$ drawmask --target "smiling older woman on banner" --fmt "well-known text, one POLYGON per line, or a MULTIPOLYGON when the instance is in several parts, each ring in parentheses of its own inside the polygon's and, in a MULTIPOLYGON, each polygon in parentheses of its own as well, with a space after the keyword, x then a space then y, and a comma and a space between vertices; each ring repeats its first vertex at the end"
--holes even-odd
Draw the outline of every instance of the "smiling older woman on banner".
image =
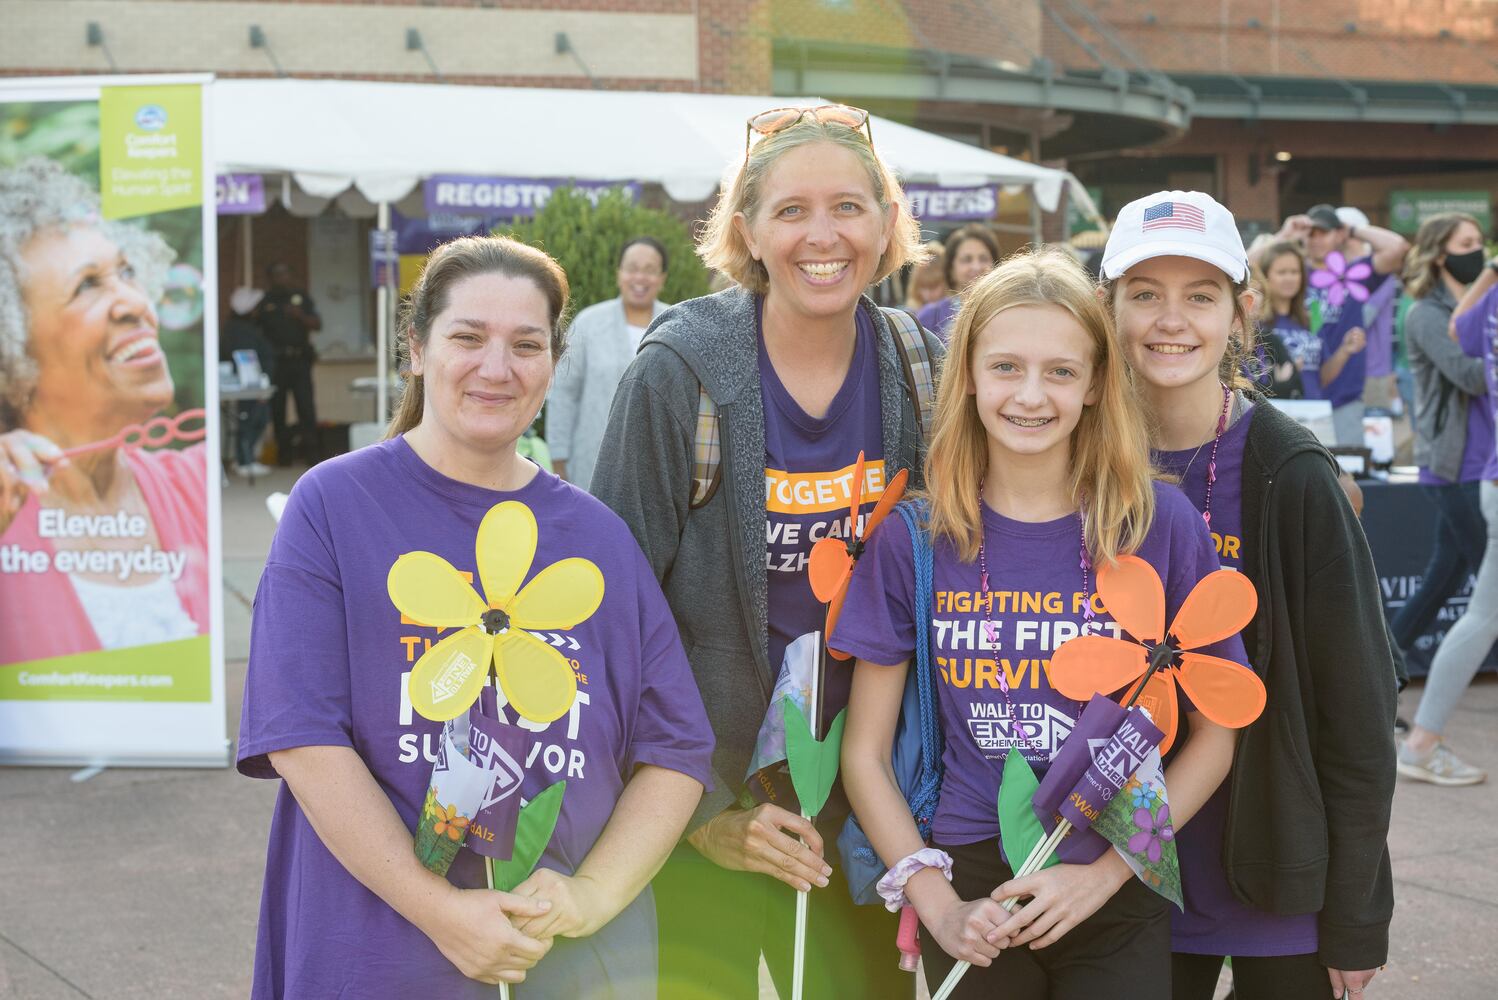
POLYGON ((146 229, 101 219, 97 192, 52 161, 36 159, 0 172, 0 547, 31 554, 32 571, 0 573, 0 664, 188 638, 207 632, 209 621, 207 478, 203 445, 181 450, 129 447, 202 437, 202 420, 183 422, 151 419, 174 404, 174 381, 159 339, 158 306, 172 254, 162 237, 146 229))
MULTIPOLYGON (((730 178, 698 245, 704 261, 740 286, 674 306, 656 322, 619 386, 591 489, 628 522, 663 584, 714 725, 716 790, 697 808, 689 834, 655 882, 661 925, 661 996, 698 997, 707 982, 718 997, 755 997, 762 951, 783 997, 789 995, 796 891, 811 891, 809 925, 815 929, 806 970, 806 996, 909 997, 912 977, 884 974, 894 960, 895 917, 876 907, 854 907, 829 848, 849 809, 839 787, 814 825, 801 817, 781 767, 750 773, 762 724, 778 693, 799 688, 821 649, 824 611, 810 589, 806 559, 815 540, 829 533, 844 536, 860 453, 867 459, 863 499, 871 507, 897 469, 918 469, 923 444, 916 370, 929 377, 929 361, 908 367, 912 349, 926 359, 941 354, 940 344, 902 313, 884 313, 864 294, 868 287, 921 255, 918 230, 896 179, 874 150, 865 111, 833 105, 772 110, 749 119, 744 160, 730 178)), ((822 701, 829 721, 847 702, 849 671, 831 669, 822 701)))

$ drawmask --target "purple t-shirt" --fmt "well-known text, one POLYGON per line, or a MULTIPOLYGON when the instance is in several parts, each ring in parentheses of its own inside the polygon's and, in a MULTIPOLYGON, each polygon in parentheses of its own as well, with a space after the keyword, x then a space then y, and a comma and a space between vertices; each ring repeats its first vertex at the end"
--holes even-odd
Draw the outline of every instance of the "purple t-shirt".
POLYGON ((1276 315, 1272 329, 1278 334, 1300 371, 1304 400, 1322 399, 1320 382, 1321 338, 1298 323, 1291 315, 1276 315))
POLYGON ((921 325, 939 338, 943 344, 947 344, 950 338, 951 326, 960 308, 960 298, 956 295, 951 295, 921 308, 916 314, 916 318, 921 325))
MULTIPOLYGON (((769 649, 771 668, 779 672, 787 646, 808 633, 825 631, 826 608, 812 593, 807 565, 812 547, 823 537, 847 537, 857 454, 865 453, 863 514, 867 514, 882 494, 887 477, 883 457, 881 403, 876 337, 871 320, 862 308, 857 311, 855 352, 843 384, 822 418, 810 417, 783 386, 761 342, 759 357, 765 432, 766 521, 769 649)), ((846 705, 851 683, 850 669, 827 670, 823 699, 823 721, 829 721, 846 705)))
MULTIPOLYGON (((1470 342, 1481 345, 1481 355, 1485 360, 1485 372, 1488 389, 1484 403, 1491 433, 1498 420, 1498 357, 1494 356, 1498 348, 1498 285, 1486 292, 1473 308, 1456 319, 1458 336, 1465 349, 1470 342)), ((1498 479, 1498 449, 1490 446, 1480 478, 1486 480, 1498 479)))
MULTIPOLYGON (((1489 393, 1468 398, 1466 435, 1458 482, 1469 483, 1491 478, 1498 470, 1489 473, 1490 467, 1498 467, 1495 457, 1495 421, 1491 385, 1489 393)), ((1475 307, 1456 320, 1458 342, 1467 356, 1485 359, 1485 374, 1491 379, 1494 327, 1498 322, 1494 316, 1493 293, 1491 289, 1475 307)), ((1420 471, 1420 482, 1433 485, 1449 485, 1448 481, 1422 467, 1420 471)))
MULTIPOLYGON (((277 778, 267 753, 314 744, 356 749, 408 828, 415 829, 442 727, 414 713, 406 697, 407 673, 439 630, 403 623, 386 590, 387 573, 398 555, 430 550, 477 579, 474 546, 479 521, 493 505, 508 500, 524 502, 538 520, 539 542, 528 578, 563 557, 592 559, 606 580, 600 609, 574 629, 544 634, 574 662, 579 696, 570 713, 547 725, 520 722, 532 734, 521 792, 526 800, 557 781, 568 781, 560 820, 540 865, 570 874, 593 847, 636 765, 669 767, 709 785, 712 733, 672 618, 649 565, 623 522, 597 500, 544 471, 517 492, 495 492, 449 479, 429 467, 399 437, 323 463, 300 478, 281 519, 256 596, 238 756, 239 771, 253 777, 277 778)), ((272 820, 256 951, 253 997, 494 997, 494 988, 463 977, 426 936, 353 878, 326 848, 283 783, 272 820)), ((516 996, 635 996, 654 985, 656 944, 653 901, 648 890, 591 939, 559 939, 516 992, 516 996)), ((449 882, 467 889, 485 885, 480 858, 464 849, 448 873, 449 882)))
MULTIPOLYGON (((1229 782, 1224 782, 1176 837, 1184 900, 1184 911, 1171 910, 1173 951, 1209 955, 1266 956, 1306 954, 1317 950, 1317 915, 1280 916, 1241 903, 1229 887, 1220 854, 1227 824, 1229 782)), ((1224 568, 1242 571, 1242 469, 1245 443, 1255 410, 1251 408, 1224 432, 1217 452, 1217 476, 1212 486, 1211 531, 1224 568)), ((1156 464, 1164 471, 1181 477, 1181 488, 1196 508, 1204 508, 1212 445, 1210 441, 1200 449, 1155 453, 1156 464)))
MULTIPOLYGON (((981 592, 978 562, 961 562, 947 538, 935 540, 933 567, 933 609, 929 611, 933 664, 938 676, 939 714, 945 739, 943 784, 931 836, 941 844, 960 845, 995 838, 1000 834, 995 806, 1005 755, 1018 748, 1039 776, 1070 732, 1083 706, 1056 693, 1048 679, 1050 656, 1061 643, 1078 634, 1120 635, 1120 628, 1104 610, 1089 624, 1083 616, 1080 519, 1074 514, 1049 522, 1027 523, 1007 518, 984 506, 983 515, 992 602, 981 592), (997 644, 989 643, 983 621, 993 622, 997 644), (1008 696, 1000 689, 1000 675, 1009 680, 1008 696)), ((916 621, 929 618, 914 607, 914 568, 910 536, 903 519, 892 515, 880 526, 859 563, 832 644, 870 663, 893 664, 910 660, 915 647, 916 621)), ((1156 482, 1157 511, 1153 525, 1137 554, 1156 568, 1164 582, 1169 620, 1199 578, 1218 568, 1202 519, 1176 487, 1156 482)), ((1236 636, 1207 650, 1243 663, 1243 646, 1236 636)))
MULTIPOLYGON (((1315 287, 1307 280, 1307 307, 1315 315, 1319 309, 1321 324, 1317 332, 1321 340, 1323 362, 1336 352, 1350 329, 1361 326, 1366 330, 1370 322, 1365 319, 1365 305, 1348 294, 1338 306, 1331 304, 1329 290, 1315 287)), ((1349 357, 1337 377, 1329 384, 1322 384, 1322 397, 1330 400, 1335 408, 1362 399, 1367 366, 1367 348, 1349 357)), ((1356 281, 1372 293, 1388 276, 1373 272, 1369 277, 1356 281)), ((1372 270, 1372 256, 1366 256, 1347 263, 1349 269, 1358 263, 1366 263, 1372 270)))
POLYGON ((1376 290, 1365 305, 1365 312, 1375 312, 1375 317, 1368 328, 1366 378, 1380 378, 1393 374, 1393 331, 1396 306, 1402 286, 1397 278, 1391 275, 1376 290))

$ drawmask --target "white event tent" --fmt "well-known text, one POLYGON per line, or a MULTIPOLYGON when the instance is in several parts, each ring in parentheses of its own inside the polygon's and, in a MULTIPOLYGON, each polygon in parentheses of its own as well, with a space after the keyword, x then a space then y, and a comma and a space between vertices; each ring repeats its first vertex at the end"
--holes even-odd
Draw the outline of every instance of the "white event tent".
MULTIPOLYGON (((388 206, 410 196, 427 177, 450 174, 656 183, 676 201, 701 202, 715 193, 727 167, 743 155, 747 118, 769 108, 827 103, 815 98, 491 87, 300 79, 217 79, 212 85, 210 124, 213 155, 220 173, 253 172, 289 175, 303 193, 317 199, 357 196, 378 207, 381 229, 388 225, 388 206)), ((1088 208, 1088 192, 1067 172, 1032 164, 874 116, 870 125, 875 146, 904 181, 953 188, 993 185, 1033 191, 1036 205, 1048 212, 1056 210, 1064 186, 1088 208)), ((385 413, 389 289, 377 291, 377 413, 385 413)))
MULTIPOLYGON (((286 79, 250 80, 218 79, 213 85, 213 153, 221 171, 290 173, 307 194, 332 198, 352 186, 373 203, 399 201, 429 175, 450 174, 654 182, 676 201, 701 202, 715 191, 727 166, 743 154, 746 118, 771 107, 820 105, 816 98, 517 88, 286 79)), ((1067 172, 1035 165, 877 117, 871 127, 877 149, 905 181, 956 187, 992 184, 1033 189, 1042 210, 1055 211, 1064 184, 1079 188, 1067 172)))

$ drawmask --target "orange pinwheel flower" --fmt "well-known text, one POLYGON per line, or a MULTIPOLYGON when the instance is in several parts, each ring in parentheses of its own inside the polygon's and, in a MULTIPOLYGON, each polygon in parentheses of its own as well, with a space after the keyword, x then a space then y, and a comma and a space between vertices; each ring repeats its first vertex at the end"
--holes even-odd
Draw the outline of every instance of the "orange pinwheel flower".
POLYGON ((1067 698, 1084 702, 1096 693, 1108 694, 1128 687, 1119 701, 1143 706, 1166 736, 1159 747, 1163 754, 1173 743, 1178 725, 1177 683, 1204 717, 1227 728, 1240 729, 1255 720, 1265 707, 1266 691, 1260 678, 1251 670, 1229 660, 1192 651, 1238 633, 1253 618, 1258 599, 1252 583, 1241 573, 1220 569, 1199 580, 1183 603, 1166 632, 1164 588, 1153 566, 1136 556, 1125 556, 1098 571, 1097 592, 1106 610, 1136 642, 1099 635, 1080 636, 1063 643, 1052 656, 1049 675, 1054 688, 1067 698))
MULTIPOLYGON (((856 463, 851 492, 849 536, 845 539, 828 537, 818 541, 811 551, 809 562, 810 585, 816 598, 829 606, 826 620, 825 637, 830 637, 840 614, 854 567, 864 549, 866 540, 903 495, 908 477, 908 469, 902 469, 889 481, 879 501, 859 531, 859 514, 864 501, 865 457, 861 450, 856 463)), ((829 654, 840 660, 850 659, 849 655, 829 648, 829 654)))
POLYGON ((455 805, 442 806, 438 805, 436 811, 437 818, 433 827, 433 832, 439 836, 445 833, 451 840, 456 842, 462 840, 470 821, 468 817, 457 815, 455 805))

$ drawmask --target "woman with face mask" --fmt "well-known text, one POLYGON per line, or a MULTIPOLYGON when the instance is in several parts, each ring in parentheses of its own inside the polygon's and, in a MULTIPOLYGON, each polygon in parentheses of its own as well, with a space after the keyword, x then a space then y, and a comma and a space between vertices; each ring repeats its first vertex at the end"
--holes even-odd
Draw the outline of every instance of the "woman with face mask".
MULTIPOLYGON (((1494 416, 1487 394, 1484 359, 1489 347, 1478 324, 1461 328, 1466 334, 1455 340, 1449 333, 1455 305, 1483 270, 1483 240, 1479 224, 1470 216, 1453 213, 1429 218, 1420 228, 1403 273, 1408 293, 1418 300, 1407 316, 1405 328, 1411 369, 1415 382, 1415 454, 1421 483, 1437 510, 1435 539, 1421 587, 1392 621, 1394 638, 1406 650, 1425 631, 1448 599, 1478 569, 1487 528, 1478 485, 1498 475, 1495 457, 1494 416)), ((1469 678, 1445 684, 1433 669, 1415 726, 1400 749, 1399 770, 1405 776, 1444 785, 1469 785, 1484 781, 1485 773, 1463 762, 1439 740, 1447 719, 1469 678)))

